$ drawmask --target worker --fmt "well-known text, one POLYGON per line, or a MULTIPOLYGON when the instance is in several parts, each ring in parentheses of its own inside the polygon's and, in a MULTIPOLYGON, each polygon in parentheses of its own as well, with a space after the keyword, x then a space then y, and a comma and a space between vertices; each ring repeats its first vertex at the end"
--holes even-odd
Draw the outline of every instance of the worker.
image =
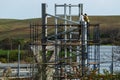
POLYGON ((89 18, 86 13, 83 15, 83 16, 85 23, 86 21, 88 26, 89 26, 89 22, 90 22, 89 18))

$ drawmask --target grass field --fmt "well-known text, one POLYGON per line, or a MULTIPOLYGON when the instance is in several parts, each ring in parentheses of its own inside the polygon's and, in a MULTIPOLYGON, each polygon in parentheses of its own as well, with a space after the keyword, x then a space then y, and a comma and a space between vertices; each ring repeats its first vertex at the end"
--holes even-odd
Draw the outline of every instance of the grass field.
MULTIPOLYGON (((23 20, 11 19, 0 19, 0 40, 4 39, 5 38, 10 38, 8 37, 13 38, 20 38, 25 39, 23 38, 28 39, 29 39, 29 27, 30 23, 37 23, 41 24, 41 19, 39 18, 35 18, 37 19, 27 19, 23 20)), ((100 23, 101 29, 102 30, 110 28, 116 28, 120 29, 120 16, 90 16, 90 22, 93 23, 100 23)), ((54 24, 54 20, 53 18, 49 18, 50 22, 49 20, 48 24, 54 24)), ((76 19, 76 17, 73 18, 76 19)))

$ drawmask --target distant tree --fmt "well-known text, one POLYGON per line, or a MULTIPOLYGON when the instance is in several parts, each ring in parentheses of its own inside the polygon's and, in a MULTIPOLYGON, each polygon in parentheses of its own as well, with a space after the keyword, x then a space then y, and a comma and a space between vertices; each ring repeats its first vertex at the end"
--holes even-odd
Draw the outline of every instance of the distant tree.
POLYGON ((18 49, 18 45, 21 45, 21 49, 23 49, 25 44, 26 44, 25 40, 23 39, 14 39, 10 38, 6 38, 0 41, 0 48, 6 50, 18 49))
POLYGON ((102 29, 101 32, 101 43, 104 44, 115 44, 120 45, 120 28, 109 28, 105 29, 102 29))
POLYGON ((1 40, 0 43, 0 47, 1 49, 10 50, 12 47, 12 39, 8 38, 1 40))

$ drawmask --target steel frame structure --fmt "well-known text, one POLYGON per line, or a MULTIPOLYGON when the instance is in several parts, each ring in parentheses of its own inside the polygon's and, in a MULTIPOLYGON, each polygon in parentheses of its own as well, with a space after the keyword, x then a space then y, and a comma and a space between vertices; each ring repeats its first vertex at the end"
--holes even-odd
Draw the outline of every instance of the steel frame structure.
MULTIPOLYGON (((54 56, 55 54, 55 59, 56 60, 52 61, 54 66, 55 71, 53 75, 54 80, 71 79, 79 79, 86 75, 89 75, 90 69, 94 70, 97 69, 99 73, 100 63, 100 39, 99 24, 90 24, 88 25, 83 19, 83 4, 73 5, 69 4, 68 6, 67 4, 59 5, 55 4, 55 15, 48 14, 46 11, 46 5, 44 2, 42 5, 42 36, 41 40, 42 50, 42 61, 44 65, 45 66, 41 69, 45 69, 46 64, 50 64, 49 63, 46 58, 47 52, 47 51, 46 47, 50 45, 55 46, 55 51, 54 56), (49 20, 47 20, 48 16, 53 18, 54 20, 54 24, 48 24, 49 20), (55 32, 51 34, 48 29, 49 27, 53 27, 54 31, 55 32), (72 14, 73 10, 72 10, 73 8, 77 10, 78 14, 76 15, 72 14), (63 9, 63 13, 61 14, 59 10, 61 8, 63 9), (95 49, 92 49, 93 48, 95 49)), ((33 33, 38 36, 34 30, 33 33)), ((38 33, 37 29, 36 30, 38 33)), ((45 78, 44 74, 43 75, 45 78)), ((31 34, 32 36, 32 33, 31 34)))

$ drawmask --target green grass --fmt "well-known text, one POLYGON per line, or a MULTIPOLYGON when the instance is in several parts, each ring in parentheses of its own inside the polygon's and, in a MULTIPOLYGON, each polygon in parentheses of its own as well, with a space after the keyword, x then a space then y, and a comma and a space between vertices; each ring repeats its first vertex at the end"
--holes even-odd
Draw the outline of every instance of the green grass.
MULTIPOLYGON (((37 23, 41 24, 41 19, 39 18, 35 18, 37 19, 27 19, 23 20, 11 19, 0 19, 0 40, 6 38, 10 37, 11 38, 18 38, 29 39, 29 27, 30 23, 37 23)), ((100 23, 101 28, 100 28, 101 30, 109 28, 120 28, 120 16, 90 16, 90 23, 100 23)), ((54 24, 54 20, 53 18, 49 18, 48 24, 54 24)), ((50 32, 55 30, 51 29, 54 27, 51 27, 49 28, 50 32)), ((78 19, 76 18, 78 17, 73 17, 74 20, 78 19)), ((62 23, 62 21, 59 22, 62 23)), ((41 32, 40 30, 39 32, 41 32)))
MULTIPOLYGON (((8 59, 8 52, 9 54, 9 62, 16 62, 18 59, 18 50, 4 50, 0 49, 0 62, 6 63, 8 59)), ((20 59, 23 61, 27 61, 27 62, 31 60, 30 54, 28 52, 27 54, 25 50, 21 50, 20 53, 20 59)))
POLYGON ((9 53, 8 52, 7 50, 1 50, 0 48, 0 55, 5 54, 9 53))

